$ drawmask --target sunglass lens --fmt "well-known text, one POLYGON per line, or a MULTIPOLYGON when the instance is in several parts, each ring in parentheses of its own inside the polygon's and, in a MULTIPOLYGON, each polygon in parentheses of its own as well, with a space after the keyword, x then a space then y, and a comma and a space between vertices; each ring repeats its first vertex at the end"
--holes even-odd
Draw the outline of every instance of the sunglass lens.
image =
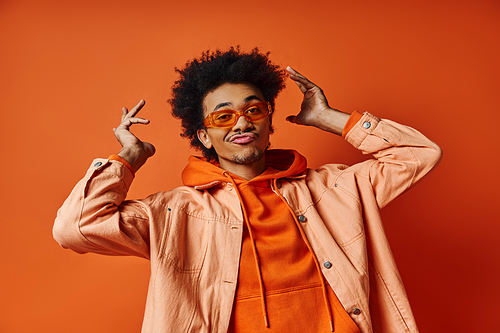
POLYGON ((236 115, 234 112, 221 112, 216 115, 213 120, 216 125, 221 126, 227 125, 233 123, 236 115))

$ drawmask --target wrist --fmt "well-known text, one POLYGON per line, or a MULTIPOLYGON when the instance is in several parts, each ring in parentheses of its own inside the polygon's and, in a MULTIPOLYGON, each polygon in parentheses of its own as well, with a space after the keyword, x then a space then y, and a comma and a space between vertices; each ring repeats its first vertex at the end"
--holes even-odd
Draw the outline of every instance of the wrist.
POLYGON ((350 114, 341 111, 336 109, 333 109, 328 107, 328 108, 322 111, 317 122, 316 127, 326 131, 331 132, 338 135, 342 135, 342 132, 346 123, 350 116, 350 114))
POLYGON ((125 147, 120 150, 120 151, 117 155, 126 161, 131 167, 135 174, 135 172, 146 162, 144 161, 148 158, 144 158, 144 155, 141 150, 136 148, 125 147))

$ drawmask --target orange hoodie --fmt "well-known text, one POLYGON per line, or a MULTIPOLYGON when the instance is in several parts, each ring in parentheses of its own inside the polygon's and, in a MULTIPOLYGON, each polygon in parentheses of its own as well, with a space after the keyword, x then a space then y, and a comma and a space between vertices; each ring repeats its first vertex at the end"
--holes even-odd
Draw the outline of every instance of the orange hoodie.
POLYGON ((219 183, 231 183, 237 192, 243 212, 246 227, 244 232, 237 289, 230 326, 228 332, 322 332, 355 333, 360 331, 340 303, 332 290, 326 283, 320 272, 319 266, 302 231, 299 222, 284 199, 275 188, 280 185, 279 179, 300 177, 306 168, 306 159, 296 151, 280 150, 268 150, 265 155, 267 167, 264 173, 249 181, 223 170, 216 164, 211 164, 200 158, 192 157, 183 173, 183 181, 185 185, 203 188, 219 183))

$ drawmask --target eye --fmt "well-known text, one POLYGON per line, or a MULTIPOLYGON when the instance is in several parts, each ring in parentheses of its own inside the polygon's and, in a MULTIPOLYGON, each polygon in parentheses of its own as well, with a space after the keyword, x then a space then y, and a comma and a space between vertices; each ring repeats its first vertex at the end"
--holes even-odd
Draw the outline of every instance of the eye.
POLYGON ((257 114, 261 113, 260 109, 256 106, 253 106, 249 108, 245 111, 246 114, 251 115, 257 114))
POLYGON ((233 116, 233 113, 229 112, 222 112, 224 113, 219 113, 215 116, 214 120, 217 122, 222 122, 230 120, 233 116))

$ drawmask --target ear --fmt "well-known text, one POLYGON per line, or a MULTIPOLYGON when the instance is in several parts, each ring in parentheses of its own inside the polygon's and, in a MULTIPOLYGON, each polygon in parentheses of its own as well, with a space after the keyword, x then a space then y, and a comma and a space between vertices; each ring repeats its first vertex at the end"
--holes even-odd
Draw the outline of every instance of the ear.
POLYGON ((198 138, 203 145, 208 149, 210 149, 212 148, 212 144, 209 137, 207 132, 206 129, 201 129, 197 131, 197 134, 198 138))

